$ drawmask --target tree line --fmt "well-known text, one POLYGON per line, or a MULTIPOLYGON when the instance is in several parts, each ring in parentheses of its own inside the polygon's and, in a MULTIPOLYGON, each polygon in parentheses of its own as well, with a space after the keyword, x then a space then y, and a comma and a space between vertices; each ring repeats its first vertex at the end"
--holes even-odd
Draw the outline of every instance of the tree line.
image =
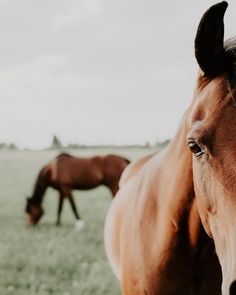
MULTIPOLYGON (((84 144, 72 143, 65 145, 62 142, 57 135, 53 135, 52 139, 51 144, 46 150, 53 150, 72 149, 91 148, 105 148, 109 147, 120 148, 151 148, 156 147, 160 149, 167 145, 169 141, 169 139, 166 140, 161 142, 158 141, 154 144, 147 141, 147 142, 143 144, 123 145, 119 145, 119 146, 111 144, 109 145, 100 145, 102 144, 94 145, 88 145, 84 144)), ((18 146, 16 144, 12 143, 0 143, 0 150, 12 150, 12 151, 16 150, 20 150, 18 146)))

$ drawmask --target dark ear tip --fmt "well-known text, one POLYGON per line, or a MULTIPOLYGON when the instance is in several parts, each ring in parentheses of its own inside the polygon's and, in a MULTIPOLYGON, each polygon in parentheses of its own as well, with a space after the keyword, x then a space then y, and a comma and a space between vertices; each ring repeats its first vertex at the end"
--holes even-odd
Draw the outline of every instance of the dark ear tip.
POLYGON ((228 2, 224 1, 221 2, 216 4, 211 7, 210 9, 216 9, 222 11, 224 14, 228 6, 228 2))
POLYGON ((222 2, 216 4, 210 7, 203 15, 199 24, 199 29, 205 22, 214 21, 218 21, 218 19, 223 19, 225 13, 228 6, 228 4, 226 1, 222 1, 222 2))
POLYGON ((226 10, 228 6, 228 2, 224 1, 222 1, 222 2, 218 4, 221 6, 222 10, 226 11, 226 10))
POLYGON ((224 7, 227 8, 228 6, 228 2, 226 1, 222 1, 222 2, 218 4, 220 4, 224 7))
POLYGON ((228 6, 228 3, 225 1, 223 1, 218 3, 214 5, 213 5, 207 10, 203 16, 203 20, 206 16, 211 17, 209 16, 213 17, 216 17, 218 15, 224 15, 226 10, 228 6))
POLYGON ((224 15, 228 5, 227 1, 222 1, 210 7, 203 15, 200 21, 195 39, 195 55, 199 65, 202 70, 208 77, 217 75, 224 70, 225 65, 224 46, 224 15))

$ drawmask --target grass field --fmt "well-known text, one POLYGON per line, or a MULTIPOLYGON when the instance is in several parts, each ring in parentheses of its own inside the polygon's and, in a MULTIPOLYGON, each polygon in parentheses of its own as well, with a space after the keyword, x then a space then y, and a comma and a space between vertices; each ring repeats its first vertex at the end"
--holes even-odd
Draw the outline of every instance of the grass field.
MULTIPOLYGON (((1 151, 0 156, 0 234, 0 295, 12 294, 17 295, 32 295, 37 294, 42 295, 55 294, 59 295, 120 294, 119 286, 109 266, 105 255, 103 243, 103 228, 105 217, 111 201, 111 195, 107 188, 103 187, 88 191, 74 191, 75 199, 80 213, 87 226, 79 233, 74 230, 74 218, 66 201, 62 215, 62 226, 58 228, 55 225, 58 198, 56 190, 48 189, 43 204, 45 214, 36 229, 26 227, 24 214, 25 198, 31 194, 33 185, 40 168, 54 157, 58 152, 53 151, 35 152, 25 152, 1 151)), ((73 154, 78 154, 84 156, 95 154, 113 152, 134 159, 153 151, 143 149, 111 150, 91 150, 73 151, 73 154)))

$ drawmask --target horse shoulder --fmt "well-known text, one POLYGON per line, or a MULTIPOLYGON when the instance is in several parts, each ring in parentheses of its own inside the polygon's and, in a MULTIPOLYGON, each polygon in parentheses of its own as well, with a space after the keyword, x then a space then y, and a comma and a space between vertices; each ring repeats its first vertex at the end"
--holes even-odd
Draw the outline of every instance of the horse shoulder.
POLYGON ((48 166, 49 166, 48 169, 50 169, 51 175, 51 180, 54 186, 58 187, 62 186, 67 183, 70 182, 71 176, 72 171, 74 171, 74 164, 76 157, 66 154, 61 154, 55 158, 48 166))
MULTIPOLYGON (((125 247, 120 248, 121 243, 119 242, 124 240, 131 241, 136 239, 135 234, 137 231, 136 225, 137 225, 137 221, 135 218, 136 214, 132 214, 134 209, 140 211, 141 207, 137 203, 147 194, 145 189, 148 189, 148 184, 143 181, 142 175, 136 174, 137 175, 128 180, 130 181, 125 182, 118 192, 110 208, 106 219, 105 230, 105 245, 108 257, 114 272, 119 280, 123 276, 124 266, 125 260, 134 255, 134 251, 137 251, 137 248, 133 247, 126 247, 126 245, 134 245, 134 243, 130 243, 125 244, 125 247), (133 255, 128 255, 129 251, 131 251, 133 255)), ((140 217, 144 212, 139 212, 140 217)), ((140 220, 138 222, 141 222, 141 218, 140 220)))
POLYGON ((121 268, 120 253, 121 249, 120 246, 120 242, 122 238, 122 228, 124 223, 124 219, 126 216, 127 200, 124 203, 124 198, 129 198, 130 194, 130 189, 128 185, 127 185, 122 188, 123 189, 118 191, 115 198, 112 202, 111 206, 108 212, 104 229, 104 237, 106 252, 111 265, 112 269, 116 276, 120 281, 121 277, 121 268))

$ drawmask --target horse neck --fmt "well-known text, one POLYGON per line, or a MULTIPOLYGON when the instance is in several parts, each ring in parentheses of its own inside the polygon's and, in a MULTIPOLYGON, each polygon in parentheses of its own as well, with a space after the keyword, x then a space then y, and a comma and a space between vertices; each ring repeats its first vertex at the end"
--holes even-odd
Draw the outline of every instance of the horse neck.
POLYGON ((191 247, 196 250, 202 242, 202 239, 207 240, 209 239, 204 230, 200 218, 197 205, 197 201, 195 197, 192 166, 192 154, 188 149, 186 141, 189 130, 188 123, 189 118, 190 118, 194 101, 184 115, 179 128, 175 136, 168 145, 163 164, 166 170, 170 170, 165 173, 168 177, 165 183, 173 183, 173 184, 169 191, 170 201, 172 208, 175 208, 174 215, 179 217, 176 221, 179 229, 187 234, 191 247))
POLYGON ((180 127, 180 131, 176 135, 172 143, 171 149, 173 149, 177 142, 179 142, 179 150, 177 149, 176 157, 181 157, 181 153, 184 160, 180 163, 180 171, 182 172, 181 179, 182 177, 181 186, 185 190, 186 194, 181 197, 183 197, 182 201, 184 202, 187 217, 189 240, 191 245, 193 249, 197 249, 203 245, 212 244, 212 239, 209 238, 204 229, 201 220, 198 209, 197 200, 195 194, 194 186, 193 175, 192 154, 187 146, 187 138, 189 131, 189 122, 191 119, 193 110, 195 107, 196 103, 198 103, 196 94, 193 99, 190 105, 183 118, 182 123, 180 127))
POLYGON ((46 169, 47 168, 43 168, 40 172, 38 176, 34 187, 32 199, 36 204, 41 205, 42 201, 43 201, 43 197, 48 186, 47 176, 46 169))
POLYGON ((187 135, 189 130, 188 127, 188 113, 187 111, 182 119, 179 129, 176 134, 169 144, 166 151, 163 161, 163 168, 168 170, 167 178, 169 178, 169 182, 173 182, 173 187, 176 191, 180 191, 180 197, 185 198, 192 198, 194 193, 192 167, 192 155, 187 146, 186 141, 187 135))
MULTIPOLYGON (((192 155, 187 146, 186 140, 189 130, 188 123, 189 111, 187 111, 182 120, 179 128, 176 134, 167 147, 149 163, 150 169, 157 169, 152 178, 154 181, 153 187, 148 198, 155 198, 155 202, 151 201, 151 210, 157 209, 157 213, 153 215, 153 223, 156 228, 156 237, 154 242, 155 246, 154 251, 157 251, 156 246, 158 243, 158 254, 165 262, 164 268, 167 275, 175 269, 176 273, 175 278, 171 278, 171 283, 180 289, 187 290, 192 283, 193 278, 199 274, 195 271, 196 265, 198 272, 202 271, 202 265, 199 261, 207 261, 205 257, 211 255, 213 263, 217 266, 217 260, 214 255, 214 245, 203 229, 199 215, 194 190, 192 166, 192 155)), ((206 266, 204 266, 204 274, 210 276, 206 266)), ((149 178, 152 173, 148 173, 149 178)), ((147 243, 149 247, 150 239, 147 243)))

